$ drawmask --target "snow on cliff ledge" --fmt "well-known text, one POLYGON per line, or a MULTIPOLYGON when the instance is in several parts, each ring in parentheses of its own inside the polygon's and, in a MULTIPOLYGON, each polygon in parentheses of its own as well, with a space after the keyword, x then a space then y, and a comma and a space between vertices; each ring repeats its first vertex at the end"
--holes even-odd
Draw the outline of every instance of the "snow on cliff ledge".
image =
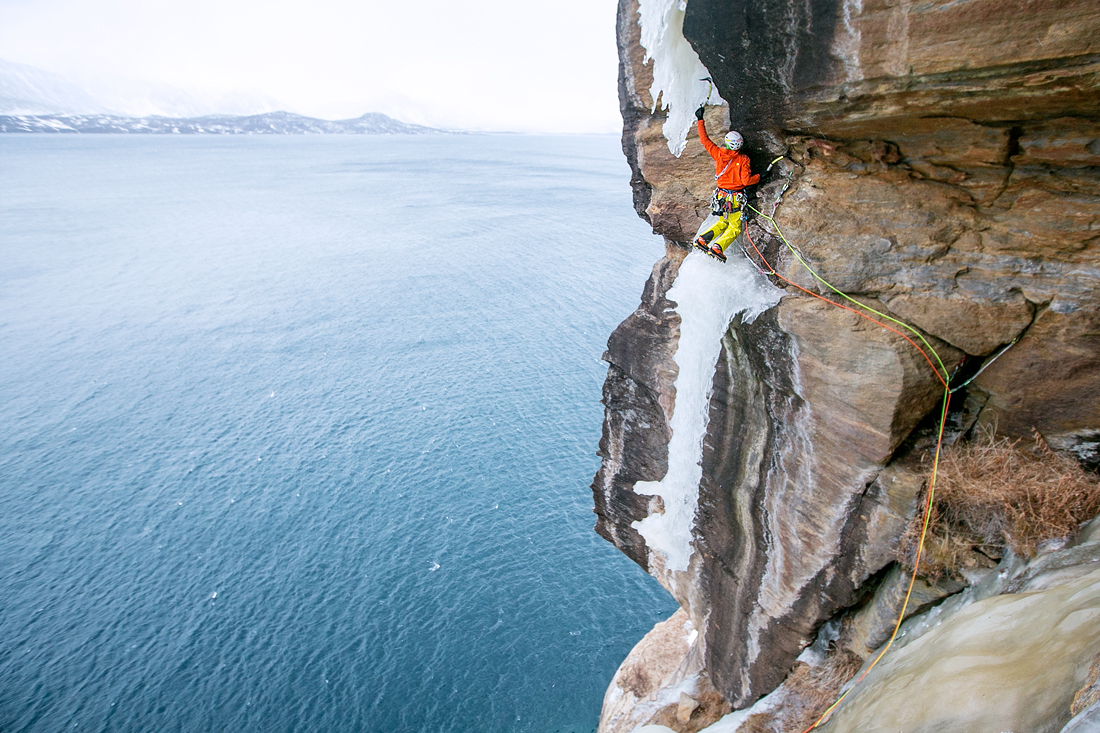
POLYGON ((695 110, 703 103, 720 104, 725 103, 715 90, 708 95, 709 84, 702 79, 711 75, 683 35, 683 24, 687 0, 639 0, 639 23, 641 30, 641 44, 646 52, 646 62, 653 61, 653 83, 650 89, 655 109, 669 110, 662 129, 670 150, 678 158, 685 148, 687 135, 693 123, 695 110))

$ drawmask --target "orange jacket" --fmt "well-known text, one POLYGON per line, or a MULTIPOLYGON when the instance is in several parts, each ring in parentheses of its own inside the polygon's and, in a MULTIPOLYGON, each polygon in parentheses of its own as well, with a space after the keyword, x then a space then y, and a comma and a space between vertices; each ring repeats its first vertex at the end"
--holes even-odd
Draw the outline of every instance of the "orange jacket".
POLYGON ((757 183, 760 179, 760 174, 751 174, 749 158, 737 151, 721 147, 712 142, 707 134, 704 121, 698 119, 697 124, 700 141, 715 162, 716 187, 730 190, 739 191, 747 186, 757 183))

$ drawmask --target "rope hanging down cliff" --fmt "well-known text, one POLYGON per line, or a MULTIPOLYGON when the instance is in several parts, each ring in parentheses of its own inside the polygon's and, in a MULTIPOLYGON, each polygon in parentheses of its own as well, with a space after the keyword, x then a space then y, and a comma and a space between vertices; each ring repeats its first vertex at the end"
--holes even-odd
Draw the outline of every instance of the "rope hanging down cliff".
MULTIPOLYGON (((860 302, 837 288, 820 276, 786 237, 774 219, 748 203, 743 189, 759 181, 760 176, 751 174, 748 158, 739 152, 743 142, 742 135, 732 130, 727 133, 721 147, 714 144, 707 135, 704 119, 705 102, 696 112, 699 139, 715 162, 716 190, 711 202, 712 215, 704 221, 692 245, 710 255, 725 262, 725 251, 742 231, 764 267, 754 262, 762 274, 774 276, 804 293, 866 319, 900 336, 920 353, 943 388, 942 406, 932 467, 911 578, 891 636, 873 660, 852 684, 804 733, 808 733, 823 723, 881 660, 896 640, 913 592, 927 535, 935 493, 935 485, 942 449, 944 432, 952 394, 966 386, 1016 342, 1019 336, 999 351, 963 383, 951 388, 951 374, 936 351, 923 335, 914 327, 860 302), (819 283, 854 306, 845 305, 801 286, 780 274, 753 241, 747 227, 742 227, 742 210, 747 208, 771 224, 775 233, 802 267, 819 283), (886 322, 904 329, 908 334, 886 322)), ((777 205, 791 184, 791 173, 776 201, 777 205)), ((767 166, 768 172, 784 157, 780 155, 767 166)), ((753 261, 747 250, 742 246, 747 259, 753 261)))
MULTIPOLYGON (((751 174, 748 156, 741 154, 742 136, 734 130, 727 132, 721 145, 716 145, 707 135, 704 117, 706 101, 695 112, 698 137, 715 164, 715 193, 711 200, 711 216, 706 218, 692 241, 693 247, 724 262, 726 250, 742 231, 763 265, 757 264, 742 244, 741 250, 763 275, 772 275, 806 294, 866 319, 900 336, 922 355, 943 387, 943 399, 930 480, 924 505, 920 539, 917 543, 912 575, 890 639, 851 686, 803 733, 809 733, 824 722, 882 659, 897 638, 912 596, 935 499, 936 477, 943 448, 944 434, 952 394, 964 388, 1019 340, 1019 336, 985 362, 977 372, 964 382, 954 387, 950 383, 952 376, 937 352, 922 334, 910 325, 865 304, 841 291, 816 272, 784 235, 774 218, 749 204, 743 189, 758 182, 760 176, 751 174), (748 208, 762 219, 769 222, 774 232, 804 269, 817 281, 851 305, 839 303, 789 280, 777 271, 752 240, 747 227, 742 227, 741 211, 748 208)), ((779 204, 790 185, 793 174, 789 174, 775 204, 779 204)), ((711 96, 713 79, 703 78, 709 85, 706 100, 711 96)), ((782 158, 781 154, 768 165, 768 173, 782 158)))
POLYGON ((802 287, 780 274, 767 260, 753 241, 746 228, 745 234, 754 250, 761 260, 775 276, 806 294, 842 309, 856 314, 902 337, 916 349, 926 360, 944 389, 941 413, 930 481, 923 513, 922 527, 909 584, 891 636, 872 662, 855 681, 804 733, 808 733, 824 722, 841 703, 871 671, 894 643, 904 619, 916 579, 929 523, 944 432, 952 393, 962 386, 952 389, 950 385, 950 375, 936 351, 917 330, 901 321, 861 303, 833 286, 815 272, 787 239, 772 217, 749 205, 750 209, 773 226, 777 235, 807 272, 823 285, 860 308, 906 329, 918 337, 927 349, 928 353, 909 336, 861 311, 829 299, 802 287), (935 358, 934 363, 928 352, 935 358))
POLYGON ((806 294, 842 309, 856 314, 902 337, 924 357, 938 380, 944 388, 939 426, 927 496, 923 509, 922 525, 909 584, 891 636, 873 660, 852 684, 804 733, 809 733, 824 722, 882 659, 896 639, 905 617, 915 583, 926 538, 935 494, 935 486, 951 395, 966 386, 996 359, 1015 344, 1019 337, 1001 349, 974 374, 964 382, 954 387, 950 386, 951 376, 937 352, 918 330, 907 324, 860 302, 832 285, 815 271, 785 236, 773 218, 748 204, 753 212, 771 224, 776 234, 803 268, 817 281, 861 310, 844 305, 805 288, 781 275, 763 255, 746 228, 745 235, 756 254, 769 271, 765 274, 773 275, 806 294), (918 338, 927 351, 907 334, 863 312, 872 313, 907 330, 918 338))

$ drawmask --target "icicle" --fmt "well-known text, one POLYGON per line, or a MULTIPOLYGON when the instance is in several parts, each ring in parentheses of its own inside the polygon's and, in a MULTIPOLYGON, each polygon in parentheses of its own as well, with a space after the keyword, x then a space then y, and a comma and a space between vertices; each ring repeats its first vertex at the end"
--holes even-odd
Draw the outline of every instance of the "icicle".
POLYGON ((641 44, 646 50, 646 62, 653 61, 653 83, 650 89, 655 111, 659 107, 669 112, 662 129, 671 152, 678 157, 684 150, 688 133, 694 121, 694 112, 702 103, 725 104, 716 91, 710 91, 710 85, 701 79, 711 76, 683 35, 683 25, 687 0, 639 0, 639 24, 641 28, 641 44))

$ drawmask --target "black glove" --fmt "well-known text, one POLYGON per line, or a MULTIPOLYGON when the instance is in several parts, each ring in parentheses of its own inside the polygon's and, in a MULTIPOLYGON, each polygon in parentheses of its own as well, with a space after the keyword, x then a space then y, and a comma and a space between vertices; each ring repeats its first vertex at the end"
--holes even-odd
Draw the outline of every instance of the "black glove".
POLYGON ((701 105, 696 111, 695 113, 697 120, 704 120, 705 105, 701 105))

